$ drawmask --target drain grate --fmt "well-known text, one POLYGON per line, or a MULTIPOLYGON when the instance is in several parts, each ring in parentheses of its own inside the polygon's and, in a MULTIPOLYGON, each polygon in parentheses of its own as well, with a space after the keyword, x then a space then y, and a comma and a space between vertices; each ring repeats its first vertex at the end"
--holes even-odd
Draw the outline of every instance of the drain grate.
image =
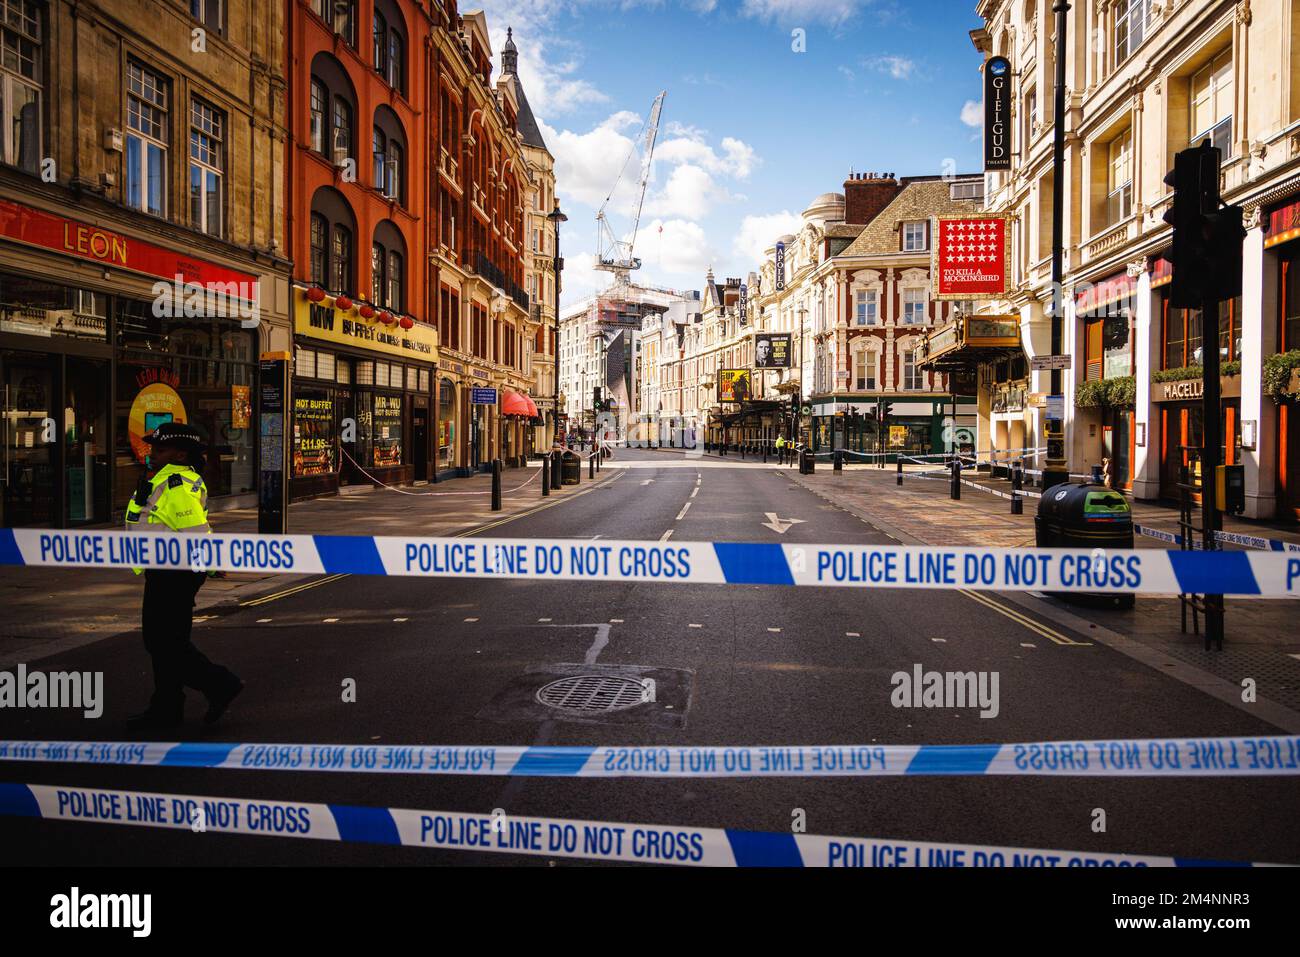
POLYGON ((558 679, 543 686, 536 693, 537 700, 544 705, 566 711, 589 714, 624 710, 654 699, 647 696, 647 690, 642 681, 625 677, 609 675, 576 675, 558 679))

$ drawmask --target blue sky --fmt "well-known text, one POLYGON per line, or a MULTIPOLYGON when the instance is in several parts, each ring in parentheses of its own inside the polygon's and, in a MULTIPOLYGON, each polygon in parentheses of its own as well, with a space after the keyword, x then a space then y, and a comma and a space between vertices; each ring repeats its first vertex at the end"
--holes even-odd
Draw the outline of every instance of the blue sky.
MULTIPOLYGON (((520 50, 520 75, 557 164, 559 199, 569 218, 563 232, 566 303, 604 285, 608 275, 590 269, 595 251, 595 212, 612 186, 657 92, 668 90, 636 252, 644 261, 640 281, 680 288, 699 288, 710 264, 718 277, 743 275, 755 266, 762 248, 793 228, 801 211, 820 193, 839 190, 850 169, 914 175, 980 171, 980 59, 967 34, 981 25, 969 0, 484 0, 494 48, 498 54, 510 25, 520 50), (798 29, 802 31, 803 52, 796 51, 798 29)), ((614 194, 612 225, 621 236, 630 230, 631 185, 639 164, 633 159, 622 192, 614 194)))

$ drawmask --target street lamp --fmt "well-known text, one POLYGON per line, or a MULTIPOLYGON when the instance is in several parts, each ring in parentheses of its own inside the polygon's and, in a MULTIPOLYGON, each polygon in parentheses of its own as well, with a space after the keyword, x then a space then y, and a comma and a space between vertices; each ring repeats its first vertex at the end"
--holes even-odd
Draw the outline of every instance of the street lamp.
POLYGON ((791 440, 797 442, 799 435, 799 425, 802 402, 802 379, 804 371, 802 349, 804 324, 808 309, 802 301, 797 309, 798 321, 799 353, 799 370, 800 374, 795 389, 792 394, 793 402, 791 422, 792 428, 791 440))
POLYGON ((554 330, 553 349, 554 369, 552 418, 551 435, 553 445, 558 427, 558 405, 560 369, 559 349, 560 345, 560 296, 561 274, 563 267, 563 260, 560 255, 559 230, 560 224, 567 221, 567 216, 561 212, 557 199, 552 212, 546 216, 553 226, 554 236, 553 262, 554 282, 554 330))

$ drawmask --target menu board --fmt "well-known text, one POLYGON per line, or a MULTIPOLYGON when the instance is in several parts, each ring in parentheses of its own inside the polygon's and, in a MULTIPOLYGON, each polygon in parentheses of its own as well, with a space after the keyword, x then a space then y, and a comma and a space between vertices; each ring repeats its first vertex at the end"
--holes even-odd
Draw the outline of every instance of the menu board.
POLYGON ((402 396, 375 394, 374 399, 372 429, 373 463, 376 467, 401 465, 402 432, 402 396))
POLYGON ((332 398, 328 392, 313 390, 299 390, 294 398, 293 469, 294 476, 310 476, 334 472, 334 411, 332 398))

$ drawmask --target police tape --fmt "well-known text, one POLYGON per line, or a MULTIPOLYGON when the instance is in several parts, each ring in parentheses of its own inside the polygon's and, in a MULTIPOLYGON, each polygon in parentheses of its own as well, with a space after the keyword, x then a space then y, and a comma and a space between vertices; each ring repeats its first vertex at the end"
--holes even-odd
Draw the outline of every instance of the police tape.
MULTIPOLYGON (((1214 535, 1216 541, 1266 551, 1300 553, 1300 543, 1230 532, 1216 531, 1214 535)), ((1181 546, 1183 538, 1179 534, 1134 523, 1134 530, 1138 534, 1171 544, 1181 546)), ((1204 545, 1200 540, 1193 538, 1192 549, 1203 549, 1204 545)))
POLYGON ((1152 776, 1169 777, 1300 776, 1300 736, 1091 740, 971 745, 667 746, 597 746, 381 745, 149 742, 0 741, 0 761, 59 764, 395 774, 624 778, 960 776, 1152 776))
POLYGON ((938 546, 560 540, 237 534, 186 535, 167 532, 80 530, 0 529, 0 565, 311 574, 339 574, 576 581, 632 581, 680 584, 724 584, 1021 591, 1105 591, 1140 594, 1212 593, 1276 598, 1300 596, 1300 553, 938 546))
POLYGON ((293 801, 283 801, 0 782, 0 816, 215 833, 399 846, 431 849, 636 863, 723 867, 1134 867, 1263 866, 1196 858, 813 835, 733 829, 516 816, 501 812, 482 814, 293 801))

